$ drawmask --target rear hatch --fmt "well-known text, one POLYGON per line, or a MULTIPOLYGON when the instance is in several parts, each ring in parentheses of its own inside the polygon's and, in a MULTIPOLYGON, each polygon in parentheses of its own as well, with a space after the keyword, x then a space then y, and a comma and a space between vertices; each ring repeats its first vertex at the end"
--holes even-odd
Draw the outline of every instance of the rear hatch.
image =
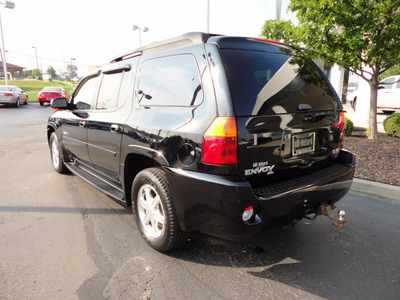
POLYGON ((332 153, 336 153, 342 142, 342 107, 337 96, 326 78, 313 62, 292 54, 290 49, 284 46, 258 41, 247 41, 243 43, 228 44, 220 43, 220 51, 228 79, 235 111, 238 131, 238 173, 251 183, 254 188, 309 174, 333 164, 332 153))

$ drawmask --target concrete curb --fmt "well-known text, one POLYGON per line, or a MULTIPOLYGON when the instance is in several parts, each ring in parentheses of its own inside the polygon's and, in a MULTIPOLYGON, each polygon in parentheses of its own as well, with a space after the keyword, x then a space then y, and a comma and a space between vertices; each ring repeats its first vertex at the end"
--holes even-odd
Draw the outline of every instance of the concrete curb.
POLYGON ((386 184, 365 180, 354 178, 350 191, 351 192, 370 195, 381 198, 393 200, 400 202, 400 187, 392 185, 386 184))

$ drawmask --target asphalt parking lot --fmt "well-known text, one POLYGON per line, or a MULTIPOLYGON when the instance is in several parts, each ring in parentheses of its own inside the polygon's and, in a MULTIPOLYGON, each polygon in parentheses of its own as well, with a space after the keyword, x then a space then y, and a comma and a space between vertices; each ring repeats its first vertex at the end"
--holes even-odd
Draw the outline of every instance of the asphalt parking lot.
POLYGON ((46 121, 51 112, 51 108, 34 103, 18 108, 0 108, 0 275, 0 299, 270 299, 400 299, 400 222, 400 188, 356 180, 350 193, 338 203, 338 208, 347 210, 347 224, 341 231, 326 218, 320 217, 313 221, 303 220, 294 227, 271 231, 264 239, 246 243, 232 243, 197 233, 193 234, 186 245, 168 254, 161 254, 148 247, 140 237, 129 208, 124 208, 74 175, 59 175, 52 169, 46 138, 46 121))

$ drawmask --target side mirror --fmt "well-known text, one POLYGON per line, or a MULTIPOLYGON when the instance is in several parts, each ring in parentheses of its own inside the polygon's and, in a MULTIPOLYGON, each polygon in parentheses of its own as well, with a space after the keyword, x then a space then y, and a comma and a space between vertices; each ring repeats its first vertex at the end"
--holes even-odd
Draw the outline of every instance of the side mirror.
POLYGON ((50 106, 54 109, 58 110, 59 109, 67 109, 68 107, 68 102, 66 98, 56 98, 51 101, 50 106))

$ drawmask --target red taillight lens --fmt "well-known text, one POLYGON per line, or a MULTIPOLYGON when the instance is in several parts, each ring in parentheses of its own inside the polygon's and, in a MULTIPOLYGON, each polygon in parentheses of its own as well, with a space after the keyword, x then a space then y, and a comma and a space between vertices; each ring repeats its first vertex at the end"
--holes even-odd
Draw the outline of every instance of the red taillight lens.
POLYGON ((344 112, 340 112, 339 117, 339 122, 335 124, 331 125, 331 131, 340 130, 342 134, 342 141, 344 137, 345 123, 345 116, 344 112))
POLYGON ((7 93, 3 96, 8 97, 12 97, 15 95, 8 93, 7 93))
POLYGON ((237 132, 236 121, 234 117, 217 117, 212 123, 204 134, 203 136, 202 151, 202 162, 207 164, 222 165, 230 165, 237 164, 237 132))

